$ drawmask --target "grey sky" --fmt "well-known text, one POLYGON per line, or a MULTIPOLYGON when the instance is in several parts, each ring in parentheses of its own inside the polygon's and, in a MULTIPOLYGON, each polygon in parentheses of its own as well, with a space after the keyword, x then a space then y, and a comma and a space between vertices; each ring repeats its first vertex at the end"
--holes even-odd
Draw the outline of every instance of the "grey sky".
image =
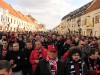
POLYGON ((41 23, 45 24, 47 29, 51 29, 58 25, 61 21, 62 17, 69 13, 70 12, 76 9, 77 8, 78 8, 91 1, 92 0, 4 0, 7 2, 12 5, 13 8, 19 11, 20 11, 25 14, 31 14, 33 17, 34 18, 40 23, 41 23))

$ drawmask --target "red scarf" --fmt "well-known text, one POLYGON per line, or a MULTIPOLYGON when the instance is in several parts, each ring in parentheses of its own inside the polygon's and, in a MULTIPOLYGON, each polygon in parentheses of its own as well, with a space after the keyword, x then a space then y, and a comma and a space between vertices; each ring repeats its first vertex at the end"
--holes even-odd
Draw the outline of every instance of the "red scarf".
POLYGON ((57 70, 57 66, 58 58, 57 58, 54 60, 50 60, 48 57, 48 55, 46 59, 49 63, 50 64, 50 68, 52 75, 56 75, 57 70))
POLYGON ((41 60, 43 56, 42 55, 42 50, 40 49, 41 50, 37 50, 38 54, 38 59, 41 60))
POLYGON ((2 49, 2 58, 4 59, 5 58, 7 53, 7 49, 2 49))
POLYGON ((90 71, 90 75, 97 75, 97 74, 96 70, 97 72, 97 68, 96 59, 94 62, 94 66, 92 68, 92 63, 91 65, 90 61, 88 57, 89 67, 90 71))

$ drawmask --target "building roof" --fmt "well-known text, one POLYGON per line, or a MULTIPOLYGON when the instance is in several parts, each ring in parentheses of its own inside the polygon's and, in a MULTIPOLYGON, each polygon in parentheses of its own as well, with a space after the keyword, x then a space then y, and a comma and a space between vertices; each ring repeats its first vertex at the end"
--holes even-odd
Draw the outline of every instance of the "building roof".
POLYGON ((3 0, 0 0, 0 6, 3 8, 8 10, 10 14, 19 18, 20 18, 17 14, 15 10, 11 7, 11 5, 7 3, 3 0))
POLYGON ((62 20, 66 19, 68 17, 72 17, 70 18, 76 17, 82 15, 92 2, 92 1, 88 3, 78 9, 76 9, 76 10, 71 12, 62 18, 62 20))
POLYGON ((85 13, 87 13, 95 10, 100 8, 100 0, 93 0, 93 1, 90 6, 86 9, 85 13))
POLYGON ((22 20, 27 22, 27 20, 21 12, 17 11, 16 11, 18 15, 19 15, 22 20))
POLYGON ((28 22, 34 24, 34 22, 30 19, 31 18, 26 15, 24 15, 24 16, 28 22))
POLYGON ((13 9, 11 5, 7 3, 3 0, 0 0, 0 6, 3 8, 8 10, 10 12, 8 13, 19 18, 27 22, 34 24, 35 20, 35 19, 31 17, 33 16, 29 16, 25 15, 20 12, 13 9))
POLYGON ((39 29, 45 28, 45 25, 44 24, 40 24, 38 25, 39 29))
POLYGON ((37 21, 30 15, 26 15, 34 22, 37 21))

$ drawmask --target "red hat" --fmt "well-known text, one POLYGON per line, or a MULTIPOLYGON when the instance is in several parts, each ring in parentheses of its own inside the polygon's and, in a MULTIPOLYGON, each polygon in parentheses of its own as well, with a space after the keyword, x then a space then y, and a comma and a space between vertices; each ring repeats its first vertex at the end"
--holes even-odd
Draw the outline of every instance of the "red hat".
POLYGON ((57 50, 54 45, 48 45, 48 51, 57 51, 57 50))

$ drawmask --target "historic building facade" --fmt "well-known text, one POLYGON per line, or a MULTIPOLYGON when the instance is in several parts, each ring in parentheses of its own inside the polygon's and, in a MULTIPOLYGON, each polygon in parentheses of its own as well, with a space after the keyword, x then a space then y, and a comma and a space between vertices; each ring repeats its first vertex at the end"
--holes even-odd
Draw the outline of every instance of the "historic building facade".
POLYGON ((3 0, 0 0, 0 31, 25 31, 23 30, 32 31, 38 31, 37 28, 38 24, 37 19, 36 21, 33 17, 32 19, 32 16, 28 15, 25 15, 20 12, 15 10, 16 9, 13 9, 11 5, 7 3, 3 0))
POLYGON ((61 35, 62 34, 65 33, 75 33, 73 34, 77 33, 81 35, 90 36, 100 36, 100 0, 94 0, 92 1, 78 9, 72 12, 71 12, 62 18, 62 20, 60 24, 58 25, 60 26, 55 28, 56 31, 59 31, 59 30, 56 29, 60 29, 62 28, 59 28, 64 26, 63 30, 64 31, 60 30, 61 35))
POLYGON ((83 35, 94 36, 100 36, 100 0, 93 0, 93 2, 91 4, 86 10, 84 15, 82 15, 81 19, 81 21, 82 19, 81 24, 83 35))

